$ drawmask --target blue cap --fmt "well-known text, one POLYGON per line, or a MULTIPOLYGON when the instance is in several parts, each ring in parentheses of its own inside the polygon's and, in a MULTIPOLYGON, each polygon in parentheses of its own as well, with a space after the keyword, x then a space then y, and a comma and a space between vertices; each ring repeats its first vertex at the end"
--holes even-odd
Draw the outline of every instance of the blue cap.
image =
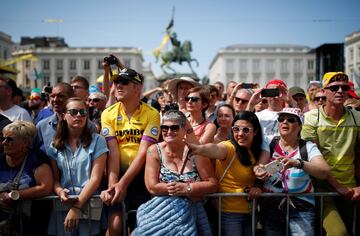
POLYGON ((100 92, 101 92, 99 88, 96 86, 93 85, 89 87, 89 93, 100 92))

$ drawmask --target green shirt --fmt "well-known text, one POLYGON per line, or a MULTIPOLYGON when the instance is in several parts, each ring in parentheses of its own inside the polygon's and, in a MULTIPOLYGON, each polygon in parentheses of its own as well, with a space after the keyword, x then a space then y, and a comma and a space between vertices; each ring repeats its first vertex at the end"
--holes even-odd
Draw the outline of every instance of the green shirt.
POLYGON ((318 142, 319 149, 327 162, 331 168, 332 175, 342 184, 349 187, 353 187, 356 186, 355 175, 355 150, 357 145, 359 145, 358 141, 360 137, 359 127, 360 123, 360 112, 356 111, 352 111, 345 109, 345 113, 338 122, 334 121, 330 117, 326 115, 322 107, 318 110, 314 109, 306 113, 303 128, 301 134, 302 138, 306 140, 314 140, 318 142))

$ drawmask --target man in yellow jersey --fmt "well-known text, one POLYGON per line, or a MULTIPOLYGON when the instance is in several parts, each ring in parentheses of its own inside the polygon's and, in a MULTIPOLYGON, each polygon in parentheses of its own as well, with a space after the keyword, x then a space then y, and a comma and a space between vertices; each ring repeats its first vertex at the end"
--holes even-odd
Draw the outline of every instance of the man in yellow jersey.
MULTIPOLYGON (((349 89, 348 82, 348 77, 345 73, 339 72, 328 72, 323 77, 323 91, 326 96, 326 103, 318 109, 311 110, 305 114, 305 120, 301 135, 304 139, 316 142, 320 150, 331 169, 331 173, 338 183, 344 187, 342 193, 346 198, 355 202, 359 201, 360 188, 356 186, 354 161, 358 157, 360 133, 358 128, 360 124, 360 112, 355 110, 350 110, 343 106, 347 97, 347 93, 349 89)), ((328 197, 324 199, 324 213, 323 225, 328 235, 351 235, 353 220, 353 214, 354 205, 342 198, 332 198, 328 197)), ((318 181, 318 191, 332 191, 332 188, 326 183, 318 181)))
MULTIPOLYGON (((122 221, 121 208, 119 208, 119 203, 124 200, 127 210, 136 210, 139 205, 150 199, 150 195, 147 191, 144 182, 144 168, 146 151, 150 145, 157 142, 159 136, 160 118, 158 111, 145 103, 140 101, 140 97, 144 78, 142 75, 131 69, 125 68, 111 78, 115 87, 115 95, 118 102, 104 110, 101 117, 102 135, 106 138, 110 153, 107 166, 108 180, 108 189, 101 193, 101 197, 105 204, 110 205, 107 235, 120 235, 122 230, 122 221)), ((130 220, 129 225, 130 229, 134 228, 135 223, 130 220)))

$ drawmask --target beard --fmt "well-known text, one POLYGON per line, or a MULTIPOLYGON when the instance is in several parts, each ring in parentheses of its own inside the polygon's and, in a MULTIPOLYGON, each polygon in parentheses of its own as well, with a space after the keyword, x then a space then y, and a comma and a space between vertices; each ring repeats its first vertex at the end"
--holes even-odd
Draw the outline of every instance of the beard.
POLYGON ((42 104, 38 103, 40 104, 32 104, 28 106, 29 110, 36 110, 41 107, 39 106, 42 104))

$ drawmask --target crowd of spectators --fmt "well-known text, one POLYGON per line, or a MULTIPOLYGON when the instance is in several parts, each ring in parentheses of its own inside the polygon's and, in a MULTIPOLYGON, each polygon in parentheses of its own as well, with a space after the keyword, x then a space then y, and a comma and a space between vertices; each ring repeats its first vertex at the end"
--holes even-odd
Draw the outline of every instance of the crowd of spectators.
POLYGON ((226 86, 221 82, 205 86, 189 77, 182 77, 165 81, 160 87, 143 92, 144 75, 124 66, 116 57, 117 73, 111 73, 109 62, 105 60, 103 64, 104 72, 103 90, 91 85, 84 76, 75 76, 70 83, 63 82, 42 88, 32 88, 29 97, 18 100, 19 90, 13 80, 0 76, 0 126, 1 132, 0 155, 0 235, 10 235, 15 231, 21 235, 120 235, 123 231, 137 235, 152 235, 155 229, 162 235, 172 235, 176 233, 208 235, 216 231, 217 218, 212 214, 221 214, 221 235, 251 235, 251 211, 249 200, 258 198, 263 193, 293 193, 338 192, 340 197, 324 197, 323 222, 317 222, 317 200, 309 195, 290 198, 290 217, 286 218, 286 198, 280 197, 259 198, 259 225, 265 235, 285 235, 287 219, 290 235, 316 235, 316 223, 321 224, 328 235, 353 235, 353 208, 360 202, 360 144, 360 97, 354 92, 354 84, 344 72, 327 72, 321 81, 311 81, 307 88, 289 87, 283 80, 276 78, 268 81, 263 88, 259 84, 230 81, 226 86), (220 210, 217 203, 214 199, 205 199, 205 195, 216 193, 247 193, 247 197, 222 197, 220 210), (45 201, 27 201, 53 195, 60 199, 55 205, 45 201), (137 214, 123 218, 127 212, 137 210, 137 214), (22 227, 12 227, 20 218, 22 227))

